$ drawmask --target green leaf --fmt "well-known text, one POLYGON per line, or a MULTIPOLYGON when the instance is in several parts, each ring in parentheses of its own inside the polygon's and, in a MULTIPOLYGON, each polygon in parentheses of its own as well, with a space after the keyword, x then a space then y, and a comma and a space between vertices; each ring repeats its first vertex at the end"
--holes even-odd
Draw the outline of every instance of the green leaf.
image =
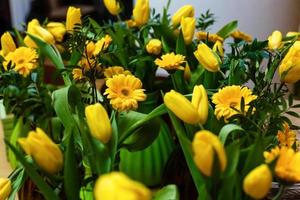
POLYGON ((66 194, 67 199, 70 199, 74 200, 79 199, 80 183, 80 181, 78 175, 80 174, 78 170, 78 164, 76 160, 76 154, 73 133, 73 128, 68 128, 70 129, 66 129, 65 134, 68 138, 67 139, 67 145, 66 150, 64 156, 64 186, 66 194))
POLYGON ((15 200, 17 194, 23 185, 27 176, 26 175, 25 170, 23 168, 19 168, 19 169, 14 170, 13 174, 8 177, 12 180, 12 190, 8 199, 9 200, 15 200))
POLYGON ((175 185, 168 185, 164 187, 155 193, 153 198, 151 199, 154 200, 178 200, 180 199, 179 190, 178 192, 178 187, 175 185))
POLYGON ((170 48, 167 43, 166 39, 162 36, 161 38, 162 46, 164 53, 170 53, 170 48))
POLYGON ((229 177, 233 175, 236 172, 239 160, 240 150, 240 146, 239 141, 236 141, 226 147, 226 153, 228 160, 226 169, 223 176, 225 177, 229 177))
POLYGON ((237 29, 238 23, 239 22, 235 20, 235 21, 230 22, 220 29, 217 33, 217 35, 219 35, 221 37, 225 39, 226 38, 233 32, 237 29))
POLYGON ((206 194, 205 190, 206 192, 205 180, 198 169, 195 164, 192 156, 193 154, 191 147, 191 141, 187 138, 184 127, 183 127, 181 123, 175 116, 172 112, 168 110, 169 115, 175 131, 181 147, 183 151, 185 159, 187 163, 188 167, 193 179, 194 183, 199 194, 199 196, 204 195, 206 194))
POLYGON ((58 196, 55 193, 52 189, 43 179, 37 172, 34 168, 34 166, 27 161, 26 160, 20 152, 11 144, 6 140, 5 142, 8 146, 14 153, 16 156, 16 157, 23 166, 28 175, 38 188, 42 195, 48 200, 59 200, 58 196))
POLYGON ((180 54, 185 56, 186 54, 186 47, 183 36, 182 31, 180 31, 180 33, 177 39, 176 46, 176 54, 180 54))
POLYGON ((244 129, 237 125, 233 124, 228 124, 224 126, 221 130, 219 134, 219 137, 222 143, 225 144, 228 136, 230 136, 228 135, 237 131, 242 132, 244 132, 244 129))

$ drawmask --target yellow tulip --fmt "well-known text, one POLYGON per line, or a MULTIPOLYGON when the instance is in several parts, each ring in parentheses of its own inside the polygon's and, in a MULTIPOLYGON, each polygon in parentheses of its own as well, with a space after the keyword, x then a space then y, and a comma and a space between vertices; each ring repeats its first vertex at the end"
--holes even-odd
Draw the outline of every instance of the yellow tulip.
POLYGON ((66 28, 64 24, 63 23, 55 22, 52 22, 48 23, 46 27, 49 32, 53 35, 56 41, 61 42, 62 42, 64 36, 66 32, 66 28))
POLYGON ((280 48, 282 45, 282 35, 280 31, 277 30, 273 32, 268 38, 268 45, 269 49, 274 50, 280 48))
POLYGON ((216 41, 213 47, 213 51, 217 53, 221 56, 223 57, 224 56, 224 52, 223 43, 219 41, 216 41))
POLYGON ((288 32, 286 35, 286 37, 296 37, 299 41, 300 37, 300 32, 288 32))
POLYGON ((161 41, 158 39, 152 39, 147 43, 146 48, 147 52, 150 54, 159 55, 161 53, 162 45, 161 41))
POLYGON ((76 24, 81 24, 81 12, 80 8, 77 8, 70 6, 67 11, 66 22, 66 30, 72 32, 76 24))
POLYGON ((209 131, 205 130, 201 130, 196 133, 193 140, 192 145, 193 150, 194 154, 194 161, 196 165, 203 174, 207 176, 211 176, 212 174, 214 159, 215 157, 218 158, 218 161, 220 168, 221 171, 224 172, 226 168, 227 164, 227 159, 224 147, 218 137, 209 131), (213 155, 216 153, 216 156, 213 155))
POLYGON ((196 108, 197 108, 198 113, 200 117, 200 124, 205 124, 207 120, 208 114, 208 106, 209 104, 207 94, 205 88, 202 86, 204 85, 196 85, 193 90, 192 101, 191 101, 193 106, 196 108))
POLYGON ((137 0, 135 6, 133 10, 133 18, 137 26, 140 27, 147 23, 149 19, 150 15, 150 9, 149 0, 137 0))
POLYGON ((107 113, 105 109, 100 103, 95 103, 97 104, 90 105, 85 108, 85 113, 88 125, 92 135, 103 143, 107 143, 110 139, 111 138, 112 130, 111 124, 107 113))
POLYGON ((119 2, 116 0, 103 0, 105 6, 109 12, 109 13, 113 15, 117 15, 121 12, 121 8, 119 2))
POLYGON ((12 37, 9 32, 5 32, 1 37, 1 47, 3 56, 5 56, 10 52, 12 52, 16 50, 16 46, 12 37))
POLYGON ((36 127, 36 131, 30 131, 27 137, 28 138, 19 138, 18 142, 27 155, 31 155, 35 161, 42 169, 50 174, 54 174, 58 172, 62 169, 63 165, 63 155, 61 151, 57 145, 50 139, 42 129, 36 127))
MULTIPOLYGON (((49 44, 54 44, 55 42, 55 40, 52 34, 44 28, 40 26, 40 25, 37 19, 34 19, 28 23, 27 30, 28 33, 36 37, 49 44)), ((24 40, 24 43, 29 47, 33 48, 37 48, 37 46, 33 40, 27 35, 24 40)))
POLYGON ((172 17, 172 23, 174 27, 178 26, 180 23, 182 18, 189 17, 194 17, 194 9, 192 5, 185 5, 175 12, 175 13, 172 17))
POLYGON ((195 27, 196 23, 196 19, 193 17, 186 17, 181 19, 181 28, 184 40, 186 45, 187 45, 191 44, 194 37, 194 34, 196 26, 195 27))
POLYGON ((300 152, 296 152, 291 148, 282 147, 280 150, 279 158, 278 159, 275 166, 275 173, 277 177, 283 180, 294 183, 295 182, 300 182, 300 152))
POLYGON ((220 69, 220 65, 219 67, 220 58, 204 43, 202 43, 198 45, 197 49, 194 53, 195 56, 201 65, 207 70, 211 72, 218 72, 220 69))
POLYGON ((199 123, 201 119, 197 111, 197 108, 194 106, 192 104, 188 99, 181 94, 173 90, 172 90, 164 95, 164 102, 168 109, 172 111, 178 118, 185 122, 189 124, 197 124, 199 123))
POLYGON ((150 190, 142 184, 136 181, 132 180, 124 174, 120 172, 111 172, 111 173, 103 175, 99 177, 95 184, 94 191, 94 195, 96 200, 150 200, 152 195, 150 190))
POLYGON ((112 41, 112 39, 109 35, 105 35, 105 36, 100 39, 100 40, 96 42, 95 47, 95 51, 94 49, 93 55, 96 56, 100 53, 108 48, 112 41))
POLYGON ((10 179, 6 178, 0 178, 0 200, 4 200, 7 199, 11 192, 12 188, 10 179))
POLYGON ((282 81, 288 83, 296 83, 299 79, 300 81, 300 41, 296 41, 290 49, 284 58, 279 66, 279 73, 281 80, 282 81))
POLYGON ((243 184, 243 188, 246 194, 255 199, 261 199, 265 197, 268 193, 271 187, 272 181, 272 174, 267 164, 262 164, 251 171, 244 179, 243 184))

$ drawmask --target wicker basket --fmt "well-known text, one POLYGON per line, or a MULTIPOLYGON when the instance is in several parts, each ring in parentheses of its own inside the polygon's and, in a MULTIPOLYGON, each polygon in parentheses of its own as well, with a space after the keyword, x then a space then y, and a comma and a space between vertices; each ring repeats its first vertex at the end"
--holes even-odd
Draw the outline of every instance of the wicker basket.
MULTIPOLYGON (((280 199, 283 200, 300 200, 300 183, 295 183, 297 184, 294 184, 285 188, 283 193, 280 199)), ((272 188, 266 199, 269 200, 270 200, 274 197, 275 197, 278 192, 279 188, 279 184, 277 182, 273 182, 272 184, 272 188)))

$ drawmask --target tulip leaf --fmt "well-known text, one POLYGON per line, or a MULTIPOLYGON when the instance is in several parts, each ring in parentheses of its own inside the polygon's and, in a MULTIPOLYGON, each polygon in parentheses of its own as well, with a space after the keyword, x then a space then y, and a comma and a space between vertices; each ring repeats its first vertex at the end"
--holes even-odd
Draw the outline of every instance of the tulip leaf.
POLYGON ((26 160, 20 152, 11 144, 6 140, 5 142, 8 146, 14 153, 19 161, 23 166, 24 167, 26 172, 28 175, 38 188, 41 193, 45 198, 47 200, 59 200, 59 198, 55 193, 53 190, 44 180, 38 173, 34 168, 34 166, 26 160))
POLYGON ((225 39, 226 38, 233 32, 237 29, 238 23, 239 22, 235 20, 235 21, 230 22, 221 28, 217 33, 217 35, 218 35, 223 38, 225 39))
POLYGON ((244 129, 237 125, 233 124, 228 124, 226 125, 220 130, 219 137, 222 143, 225 144, 227 139, 230 134, 238 131, 240 132, 244 132, 244 129))
POLYGON ((164 53, 170 53, 170 48, 167 43, 166 39, 162 36, 161 38, 162 46, 164 53))
POLYGON ((178 187, 175 185, 168 185, 164 187, 155 193, 152 199, 153 200, 178 200, 180 199, 179 190, 178 192, 178 187))
POLYGON ((204 195, 208 192, 206 192, 205 180, 198 169, 195 164, 192 156, 193 154, 191 147, 191 142, 187 137, 184 129, 181 123, 175 116, 172 112, 168 110, 169 115, 171 119, 171 121, 173 125, 181 147, 183 151, 187 164, 193 179, 194 183, 199 194, 200 197, 200 195, 204 195))
POLYGON ((187 52, 186 51, 186 46, 184 40, 182 31, 180 31, 180 33, 177 39, 176 46, 176 54, 180 54, 185 56, 187 52))
POLYGON ((223 175, 223 176, 227 178, 228 177, 232 176, 236 171, 238 165, 240 153, 240 146, 239 141, 235 141, 226 147, 226 153, 228 160, 226 169, 223 175))
POLYGON ((79 199, 80 183, 79 179, 78 174, 80 174, 78 170, 78 166, 75 153, 76 153, 75 148, 73 133, 73 128, 67 128, 65 131, 65 135, 67 135, 68 136, 67 141, 67 145, 66 150, 64 156, 64 186, 66 194, 67 199, 71 199, 74 200, 79 199))
POLYGON ((15 200, 18 193, 20 189, 23 185, 27 176, 26 175, 24 168, 19 168, 15 170, 14 171, 9 177, 11 179, 12 183, 12 190, 8 199, 9 200, 15 200))

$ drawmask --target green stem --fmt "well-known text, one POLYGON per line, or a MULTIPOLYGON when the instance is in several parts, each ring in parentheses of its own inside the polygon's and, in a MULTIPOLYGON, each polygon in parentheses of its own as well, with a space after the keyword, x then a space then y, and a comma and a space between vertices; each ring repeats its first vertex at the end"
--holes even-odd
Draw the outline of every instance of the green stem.
POLYGON ((286 187, 282 184, 281 184, 278 192, 274 198, 271 200, 280 200, 285 188, 286 187))

